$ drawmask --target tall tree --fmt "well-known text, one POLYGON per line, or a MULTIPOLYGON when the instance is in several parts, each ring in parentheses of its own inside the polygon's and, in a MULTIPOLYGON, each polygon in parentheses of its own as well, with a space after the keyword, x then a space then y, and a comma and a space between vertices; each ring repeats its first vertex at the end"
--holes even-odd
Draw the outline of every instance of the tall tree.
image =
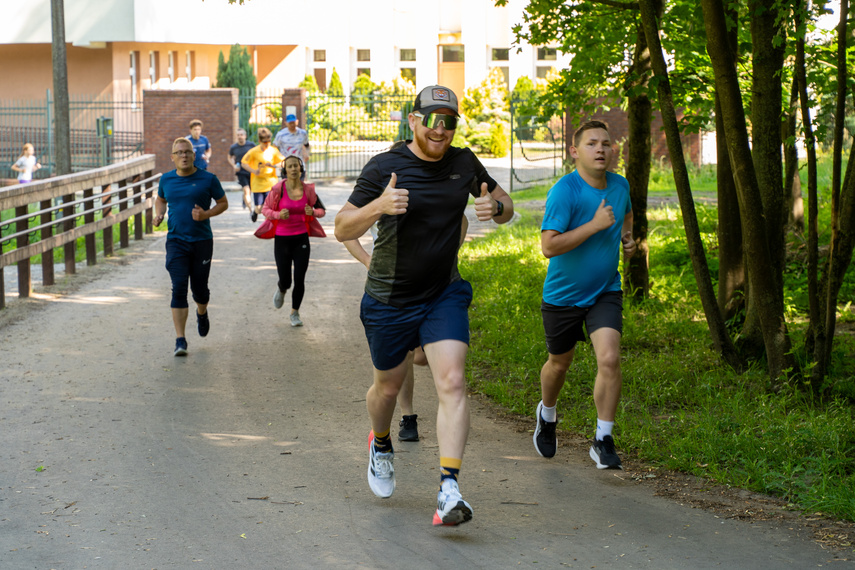
POLYGON ((840 18, 837 31, 837 99, 834 130, 832 194, 832 236, 828 262, 826 289, 824 293, 824 321, 816 326, 818 338, 823 340, 815 342, 814 360, 817 364, 812 371, 812 384, 816 387, 820 386, 828 371, 832 352, 832 346, 836 323, 837 299, 846 272, 851 262, 853 250, 855 246, 855 144, 853 144, 845 176, 841 185, 840 178, 842 161, 843 137, 848 80, 847 66, 848 24, 849 4, 848 0, 840 0, 840 18))
MULTIPOLYGON (((66 44, 65 39, 64 8, 64 0, 51 0, 52 50, 54 117, 54 159, 55 167, 54 174, 59 175, 71 173, 71 156, 70 123, 66 44)), ((71 241, 64 246, 65 271, 68 275, 76 273, 75 253, 76 245, 71 241)), ((66 220, 63 225, 64 232, 73 230, 72 206, 67 206, 64 210, 66 220)), ((62 198, 64 204, 70 204, 74 198, 70 193, 62 198)))
POLYGON ((743 365, 729 336, 716 302, 716 297, 712 284, 691 191, 670 84, 667 67, 662 51, 659 33, 658 20, 660 14, 657 0, 640 0, 641 17, 658 90, 658 99, 672 162, 672 167, 679 200, 681 208, 690 256, 702 304, 714 344, 726 362, 735 369, 741 369, 743 365))
POLYGON ((743 241, 749 278, 751 299, 756 303, 770 374, 774 379, 794 368, 795 363, 790 351, 790 340, 784 315, 783 291, 779 282, 769 269, 775 267, 767 236, 766 215, 749 142, 748 130, 736 66, 731 50, 727 43, 727 24, 723 0, 701 0, 707 34, 707 49, 714 70, 716 91, 720 98, 724 130, 736 183, 742 221, 743 241))

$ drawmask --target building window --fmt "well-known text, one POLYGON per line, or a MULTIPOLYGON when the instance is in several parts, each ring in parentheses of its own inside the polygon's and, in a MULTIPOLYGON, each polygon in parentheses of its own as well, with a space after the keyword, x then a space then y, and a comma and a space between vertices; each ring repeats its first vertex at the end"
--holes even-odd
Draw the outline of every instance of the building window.
POLYGON ((132 107, 136 107, 136 105, 139 101, 139 51, 131 51, 129 55, 129 72, 131 91, 131 103, 132 107))
POLYGON ((168 51, 168 75, 170 83, 174 83, 175 81, 176 75, 175 71, 177 52, 173 51, 168 51))
POLYGON ((416 49, 400 49, 399 57, 401 62, 405 61, 409 62, 416 61, 416 49))
POLYGON ((155 88, 159 78, 160 63, 159 62, 159 52, 151 51, 149 54, 149 77, 151 85, 151 88, 155 88))
POLYGON ((365 75, 369 77, 371 76, 371 72, 370 68, 357 68, 357 78, 361 75, 365 75))
POLYGON ((326 62, 326 51, 324 50, 314 50, 313 53, 313 61, 318 62, 326 62))
POLYGON ((539 47, 537 50, 537 59, 540 61, 555 61, 557 58, 557 49, 548 47, 539 47))
POLYGON ((185 73, 188 83, 192 81, 195 75, 195 51, 186 51, 185 66, 185 73))
POLYGON ((443 45, 441 48, 441 62, 445 63, 454 62, 459 62, 461 63, 465 61, 464 54, 464 46, 460 45, 443 45))
POLYGON ((509 61, 509 48, 491 48, 491 61, 509 61))
POLYGON ((416 86, 416 68, 401 68, 400 71, 402 78, 406 79, 416 86))
POLYGON ((552 68, 551 66, 537 66, 536 70, 536 74, 537 78, 542 79, 546 79, 549 72, 552 68))
POLYGON ((371 61, 370 54, 370 49, 357 49, 357 61, 366 62, 371 61))

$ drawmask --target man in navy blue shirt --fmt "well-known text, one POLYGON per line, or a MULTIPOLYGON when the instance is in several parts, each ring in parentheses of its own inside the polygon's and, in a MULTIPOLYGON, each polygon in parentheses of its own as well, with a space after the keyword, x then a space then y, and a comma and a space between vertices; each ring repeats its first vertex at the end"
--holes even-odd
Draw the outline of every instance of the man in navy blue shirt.
POLYGON ((166 243, 166 266, 172 281, 172 316, 177 338, 174 355, 183 356, 187 354, 185 327, 189 311, 187 296, 189 284, 197 309, 197 326, 200 337, 207 336, 210 326, 207 308, 210 296, 208 285, 213 249, 213 237, 209 219, 224 212, 228 207, 228 202, 218 177, 206 171, 198 169, 193 163, 195 155, 192 142, 184 137, 175 140, 172 147, 172 159, 177 169, 166 173, 161 177, 155 203, 154 226, 160 226, 168 209, 168 231, 166 243))

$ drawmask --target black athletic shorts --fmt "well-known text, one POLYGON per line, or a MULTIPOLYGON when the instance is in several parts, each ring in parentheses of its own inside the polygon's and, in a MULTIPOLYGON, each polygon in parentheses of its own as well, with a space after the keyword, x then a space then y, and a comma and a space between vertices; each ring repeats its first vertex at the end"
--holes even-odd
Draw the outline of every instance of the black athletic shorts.
POLYGON ((555 355, 563 354, 573 349, 577 343, 586 341, 585 329, 589 335, 596 330, 603 327, 612 328, 622 334, 622 291, 603 293, 591 307, 580 308, 576 306, 564 307, 553 305, 543 302, 541 308, 548 352, 555 355))

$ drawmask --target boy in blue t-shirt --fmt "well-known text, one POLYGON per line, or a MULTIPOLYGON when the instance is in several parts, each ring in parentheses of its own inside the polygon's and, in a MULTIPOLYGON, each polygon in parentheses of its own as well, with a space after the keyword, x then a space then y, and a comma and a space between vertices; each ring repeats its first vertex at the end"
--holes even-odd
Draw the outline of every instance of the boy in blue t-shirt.
POLYGON ((607 170, 614 152, 606 125, 598 121, 588 121, 576 131, 570 152, 576 163, 576 170, 560 179, 548 193, 541 235, 542 253, 550 259, 543 291, 542 315, 549 356, 541 371, 542 400, 537 407, 534 446, 542 457, 553 457, 556 451, 557 399, 574 355, 576 342, 585 340, 584 324, 596 355, 598 368, 593 391, 598 420, 595 439, 589 453, 599 469, 621 468, 621 461, 615 450, 612 431, 621 389, 620 342, 622 327, 622 295, 620 274, 618 268, 621 245, 626 259, 636 252, 636 244, 631 238, 633 221, 628 182, 624 177, 607 170))
POLYGON ((206 170, 212 154, 212 148, 210 144, 209 139, 201 134, 203 124, 201 120, 196 119, 189 122, 190 135, 187 139, 191 142, 194 152, 194 165, 197 169, 206 170))
POLYGON ((197 168, 193 163, 195 155, 191 141, 184 137, 174 140, 171 157, 177 169, 166 173, 160 178, 155 205, 154 225, 158 227, 162 223, 168 207, 168 231, 166 243, 166 266, 172 281, 172 296, 171 303, 173 322, 177 335, 174 356, 183 356, 187 354, 185 328, 189 310, 187 295, 189 283, 197 309, 197 326, 200 337, 207 336, 210 326, 207 308, 210 297, 208 285, 213 249, 213 237, 209 219, 224 212, 228 206, 227 198, 217 177, 211 173, 197 168))

